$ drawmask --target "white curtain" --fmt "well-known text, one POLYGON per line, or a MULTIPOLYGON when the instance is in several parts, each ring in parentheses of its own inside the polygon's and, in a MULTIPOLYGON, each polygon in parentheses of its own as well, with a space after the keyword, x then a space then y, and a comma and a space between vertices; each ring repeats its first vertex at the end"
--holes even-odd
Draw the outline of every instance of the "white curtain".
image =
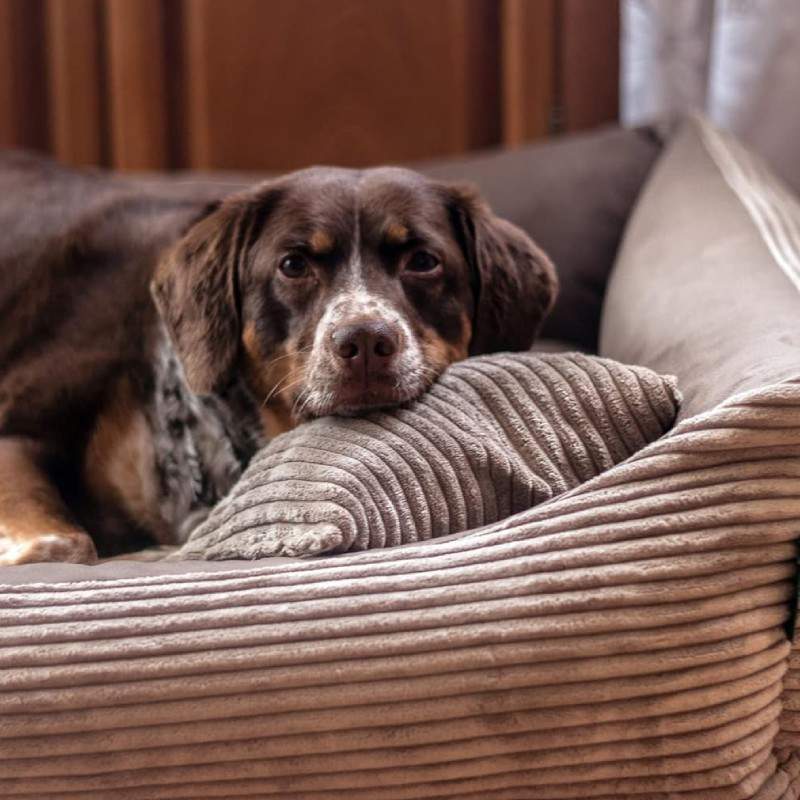
POLYGON ((633 125, 701 108, 718 124, 733 131, 766 157, 778 174, 800 192, 800 0, 622 0, 622 61, 621 112, 624 123, 633 125))

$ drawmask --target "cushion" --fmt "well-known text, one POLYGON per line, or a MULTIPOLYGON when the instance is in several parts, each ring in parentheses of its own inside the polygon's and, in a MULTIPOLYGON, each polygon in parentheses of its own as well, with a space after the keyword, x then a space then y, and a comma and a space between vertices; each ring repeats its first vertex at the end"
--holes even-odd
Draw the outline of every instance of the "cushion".
POLYGON ((429 176, 450 181, 472 181, 478 186, 497 214, 517 224, 539 243, 552 259, 558 270, 560 290, 555 306, 542 327, 542 336, 570 342, 574 348, 596 353, 601 311, 607 280, 627 220, 640 190, 662 147, 662 140, 653 128, 626 130, 615 126, 599 130, 533 143, 516 150, 457 158, 419 166, 429 176))
MULTIPOLYGON (((793 800, 800 791, 800 658, 788 643, 800 516, 800 369, 791 341, 800 323, 800 296, 781 266, 799 236, 786 213, 791 203, 772 180, 755 194, 740 194, 723 176, 736 148, 722 137, 723 158, 708 150, 703 126, 694 122, 669 146, 636 210, 609 296, 604 325, 607 353, 620 358, 626 330, 650 343, 642 352, 650 366, 691 378, 700 358, 721 382, 706 393, 699 378, 693 384, 690 412, 668 433, 605 472, 556 498, 482 528, 408 545, 303 560, 35 566, 0 569, 0 775, 4 797, 13 799, 278 798, 282 800, 560 800, 637 798, 641 800, 793 800), (686 254, 706 279, 697 283, 652 249, 648 260, 629 260, 640 238, 654 235, 650 206, 682 191, 689 219, 713 215, 714 226, 692 226, 694 248, 686 254), (682 322, 701 318, 685 348, 683 326, 666 323, 657 305, 619 300, 642 271, 649 274, 656 294, 671 295, 682 322), (728 236, 747 254, 749 319, 716 313, 714 305, 736 307, 741 283, 713 278, 727 273, 728 236), (762 219, 747 208, 767 210, 786 235, 779 249, 762 219), (736 334, 741 324, 770 333, 765 340, 736 334), (720 361, 736 357, 739 371, 723 369, 720 361), (779 285, 784 299, 771 308, 779 285)), ((678 202, 662 209, 660 247, 682 238, 687 216, 678 202)))
POLYGON ((422 399, 406 409, 370 414, 363 418, 325 417, 278 437, 257 455, 229 495, 194 532, 178 557, 220 559, 310 554, 385 547, 442 536, 488 524, 555 497, 619 463, 670 428, 677 412, 678 399, 674 381, 646 370, 579 354, 565 355, 507 354, 472 358, 450 367, 422 399))
POLYGON ((356 418, 328 417, 311 422, 277 438, 257 454, 228 497, 219 504, 177 555, 181 558, 232 559, 284 555, 295 556, 385 547, 443 536, 494 522, 566 492, 623 460, 669 429, 677 413, 678 398, 674 381, 646 370, 584 355, 506 354, 473 358, 451 366, 423 398, 408 408, 356 418))
POLYGON ((628 227, 620 253, 611 276, 601 332, 601 354, 678 376, 684 399, 680 417, 687 418, 711 408, 733 394, 796 375, 800 362, 799 246, 800 206, 796 197, 736 141, 698 117, 688 122, 670 144, 670 157, 663 160, 647 186, 628 227))
MULTIPOLYGON (((697 509, 709 514, 709 529, 728 523, 722 519, 740 503, 754 532, 753 547, 775 536, 794 545, 800 526, 800 411, 800 202, 763 163, 737 141, 698 116, 686 121, 648 182, 630 222, 609 283, 601 334, 601 352, 609 357, 627 359, 678 375, 683 397, 678 430, 706 428, 708 451, 729 452, 728 461, 737 463, 730 475, 720 476, 723 504, 697 509)), ((750 786, 740 796, 793 798, 800 795, 800 713, 800 652, 796 646, 781 667, 783 712, 770 727, 763 728, 766 744, 751 767, 750 786)), ((797 597, 792 589, 787 632, 793 635, 797 597)), ((751 738, 762 723, 753 719, 747 723, 751 738)))

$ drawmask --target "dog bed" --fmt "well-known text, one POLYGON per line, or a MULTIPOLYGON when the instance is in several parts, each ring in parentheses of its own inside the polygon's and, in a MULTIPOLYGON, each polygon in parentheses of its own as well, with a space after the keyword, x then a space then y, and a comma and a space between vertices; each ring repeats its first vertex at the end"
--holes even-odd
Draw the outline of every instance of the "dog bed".
POLYGON ((636 206, 611 280, 601 327, 601 355, 677 375, 684 396, 679 425, 629 458, 559 497, 482 528, 417 544, 310 560, 30 566, 0 570, 1 785, 4 798, 48 800, 194 798, 537 800, 634 797, 787 800, 800 793, 800 659, 790 647, 800 515, 800 214, 797 203, 748 154, 700 120, 692 120, 670 142, 636 206))

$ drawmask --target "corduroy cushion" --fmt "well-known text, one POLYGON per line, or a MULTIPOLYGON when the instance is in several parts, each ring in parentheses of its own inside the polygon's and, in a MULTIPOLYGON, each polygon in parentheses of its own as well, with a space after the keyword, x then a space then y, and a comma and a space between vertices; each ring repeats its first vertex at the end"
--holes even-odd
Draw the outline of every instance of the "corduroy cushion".
MULTIPOLYGON (((684 123, 646 186, 629 226, 610 281, 601 333, 601 352, 609 357, 625 359, 677 374, 684 398, 677 431, 704 430, 704 439, 685 451, 727 461, 728 469, 693 472, 706 485, 688 498, 695 506, 692 517, 705 516, 702 537, 727 530, 736 538, 726 556, 747 542, 741 553, 756 556, 760 547, 765 555, 779 540, 787 543, 787 575, 796 576, 795 556, 800 522, 800 202, 762 163, 737 141, 698 116, 684 123), (718 501, 709 502, 708 492, 718 493, 718 501)), ((750 741, 750 758, 737 764, 743 778, 734 791, 719 796, 791 800, 800 796, 800 654, 796 648, 776 664, 771 693, 783 692, 768 726, 764 724, 767 705, 758 702, 759 713, 739 723, 740 743, 750 741)), ((795 586, 786 586, 786 614, 792 623, 797 602, 795 586)), ((717 691, 729 691, 734 684, 719 677, 717 691)), ((749 593, 737 591, 729 600, 740 602, 749 593)), ((693 797, 717 796, 699 791, 693 797)), ((779 635, 783 652, 789 644, 779 635)), ((777 553, 766 560, 778 562, 777 553)))
POLYGON ((355 419, 331 417, 316 420, 279 437, 257 455, 231 493, 193 533, 178 558, 252 559, 278 555, 297 556, 392 546, 442 536, 492 523, 561 494, 620 462, 670 429, 677 413, 678 398, 674 381, 647 370, 579 354, 564 355, 527 353, 477 357, 451 366, 423 398, 408 408, 355 419))
POLYGON ((5 800, 196 800, 200 798, 314 800, 796 800, 800 791, 800 655, 790 649, 785 630, 794 596, 800 509, 800 304, 792 265, 800 263, 799 206, 728 140, 696 121, 679 133, 655 171, 633 219, 610 288, 604 331, 605 354, 625 361, 634 350, 651 369, 676 373, 685 395, 684 420, 660 439, 572 491, 485 528, 406 546, 296 561, 75 565, 36 565, 0 571, 0 792, 5 800))

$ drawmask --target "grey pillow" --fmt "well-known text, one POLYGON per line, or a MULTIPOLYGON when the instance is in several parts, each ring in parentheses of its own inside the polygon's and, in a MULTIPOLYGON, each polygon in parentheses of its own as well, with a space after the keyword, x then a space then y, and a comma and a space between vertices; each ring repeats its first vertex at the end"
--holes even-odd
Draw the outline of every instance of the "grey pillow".
POLYGON ((651 128, 631 130, 609 127, 593 131, 536 142, 516 150, 466 156, 420 167, 429 176, 443 180, 475 182, 496 214, 520 226, 548 253, 559 271, 560 290, 555 306, 543 324, 542 337, 571 342, 574 348, 595 352, 606 283, 627 221, 643 185, 662 148, 660 136, 651 128))
POLYGON ((679 398, 673 377, 662 377, 649 370, 578 354, 502 354, 475 358, 453 365, 421 400, 407 408, 356 418, 328 417, 311 422, 277 438, 258 454, 232 491, 194 532, 176 557, 192 559, 252 559, 278 555, 294 556, 385 547, 443 536, 492 523, 568 491, 623 460, 670 428, 677 413, 679 398))

